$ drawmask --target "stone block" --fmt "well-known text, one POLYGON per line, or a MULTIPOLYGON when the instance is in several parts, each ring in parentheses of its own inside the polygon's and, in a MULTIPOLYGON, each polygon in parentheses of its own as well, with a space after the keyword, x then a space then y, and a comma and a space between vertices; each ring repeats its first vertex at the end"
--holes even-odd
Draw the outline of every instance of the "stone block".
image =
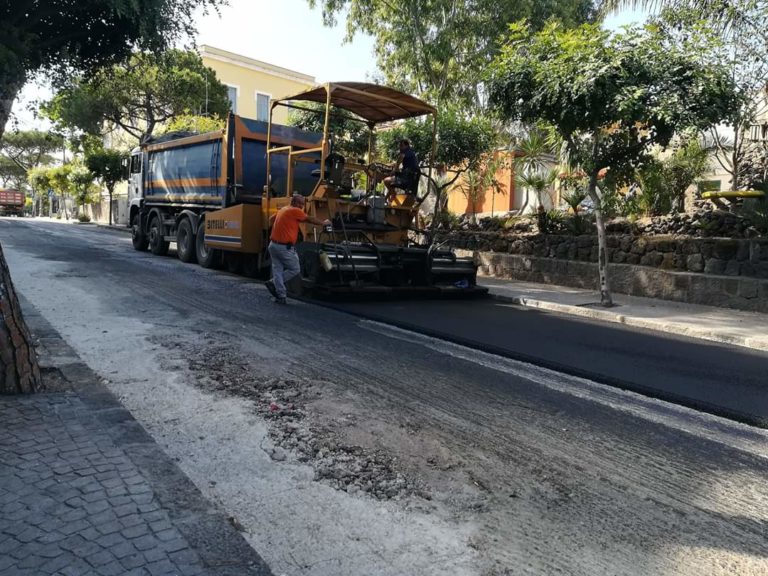
POLYGON ((631 252, 634 254, 641 255, 645 254, 647 247, 648 241, 644 238, 638 238, 632 243, 631 252))
POLYGON ((578 249, 577 259, 580 261, 590 261, 592 249, 588 247, 583 247, 578 249))
POLYGON ((617 251, 613 252, 612 256, 611 261, 615 263, 623 263, 626 261, 627 253, 621 250, 617 251))
POLYGON ((662 269, 667 270, 671 270, 677 268, 676 264, 677 260, 675 253, 670 252, 663 254, 662 260, 658 266, 662 269))
POLYGON ((693 239, 686 239, 681 242, 681 249, 682 253, 688 255, 699 254, 701 250, 700 249, 700 243, 693 239))
POLYGON ((599 258, 599 247, 597 246, 593 246, 590 251, 589 261, 593 262, 597 262, 599 258))
POLYGON ((740 264, 738 260, 732 259, 733 260, 728 260, 725 267, 724 274, 728 276, 739 276, 740 272, 740 264))
POLYGON ((640 256, 637 254, 632 252, 628 254, 626 258, 626 262, 627 264, 636 265, 640 263, 640 256))
POLYGON ((705 274, 720 275, 724 274, 726 265, 726 261, 715 258, 706 259, 704 269, 705 274))
POLYGON ((591 247, 593 244, 593 237, 590 235, 581 235, 576 238, 577 248, 582 248, 591 247))
POLYGON ((704 272, 704 259, 702 255, 694 253, 694 254, 689 255, 686 261, 686 267, 688 271, 693 272, 704 272))
POLYGON ((736 259, 741 262, 746 261, 750 259, 750 251, 751 253, 750 244, 752 244, 748 241, 738 241, 738 248, 736 256, 736 259))
POLYGON ((716 259, 723 260, 730 260, 736 258, 739 250, 739 243, 737 240, 727 239, 720 239, 715 241, 713 247, 713 255, 716 259))
POLYGON ((630 236, 622 236, 620 240, 620 247, 623 252, 629 252, 632 246, 632 237, 630 236))
POLYGON ((740 279, 739 286, 737 294, 739 297, 747 299, 753 299, 758 297, 759 289, 759 285, 756 280, 740 279))
POLYGON ((644 266, 656 267, 660 266, 660 265, 663 260, 663 254, 656 251, 652 251, 647 253, 641 257, 640 264, 644 266))

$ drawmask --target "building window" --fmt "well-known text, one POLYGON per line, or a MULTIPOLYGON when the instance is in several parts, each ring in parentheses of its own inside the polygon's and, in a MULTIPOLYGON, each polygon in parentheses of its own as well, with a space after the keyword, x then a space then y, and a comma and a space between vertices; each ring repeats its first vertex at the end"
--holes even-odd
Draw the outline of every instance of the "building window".
POLYGON ((269 110, 270 94, 258 93, 256 95, 256 102, 257 120, 262 121, 268 121, 269 117, 269 110))
POLYGON ((236 86, 227 86, 228 92, 228 98, 230 102, 230 109, 233 113, 237 114, 237 94, 238 90, 236 86))

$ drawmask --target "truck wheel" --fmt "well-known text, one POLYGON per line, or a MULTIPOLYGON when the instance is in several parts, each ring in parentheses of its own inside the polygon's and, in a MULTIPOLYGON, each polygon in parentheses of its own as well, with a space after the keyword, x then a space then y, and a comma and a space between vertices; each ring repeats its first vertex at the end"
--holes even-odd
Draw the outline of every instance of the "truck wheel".
POLYGON ((189 263, 193 263, 196 259, 196 254, 195 237, 190 219, 185 217, 181 221, 178 226, 177 235, 177 255, 182 262, 189 263))
POLYGON ((169 243, 163 239, 162 228, 160 218, 155 214, 151 219, 148 229, 149 231, 149 248, 152 254, 162 256, 166 255, 168 251, 169 243))
POLYGON ((201 220, 195 238, 195 250, 198 263, 205 268, 215 268, 219 266, 221 259, 221 252, 215 249, 209 248, 205 245, 204 239, 205 233, 205 224, 204 220, 201 220))
POLYGON ((135 250, 140 251, 146 251, 148 247, 148 239, 141 227, 141 220, 140 215, 137 211, 131 219, 132 244, 135 250))

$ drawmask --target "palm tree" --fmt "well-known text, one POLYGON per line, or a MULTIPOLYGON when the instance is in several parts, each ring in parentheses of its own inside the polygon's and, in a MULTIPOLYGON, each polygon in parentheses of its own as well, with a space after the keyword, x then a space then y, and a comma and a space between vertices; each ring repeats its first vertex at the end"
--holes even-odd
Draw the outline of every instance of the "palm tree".
POLYGON ((550 136, 545 130, 534 127, 519 141, 515 147, 516 156, 515 161, 516 185, 524 189, 526 193, 522 204, 519 213, 523 214, 528 206, 530 198, 528 192, 533 191, 541 205, 544 191, 553 183, 557 173, 550 167, 556 162, 555 148, 550 136))

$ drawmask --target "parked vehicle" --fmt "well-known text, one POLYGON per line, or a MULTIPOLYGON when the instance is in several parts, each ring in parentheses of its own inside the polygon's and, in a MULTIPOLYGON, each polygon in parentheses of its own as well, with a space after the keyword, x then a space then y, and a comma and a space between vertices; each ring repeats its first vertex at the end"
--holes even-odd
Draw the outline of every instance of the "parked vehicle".
POLYGON ((0 216, 16 216, 21 217, 24 215, 25 195, 22 191, 7 189, 0 189, 0 216))

